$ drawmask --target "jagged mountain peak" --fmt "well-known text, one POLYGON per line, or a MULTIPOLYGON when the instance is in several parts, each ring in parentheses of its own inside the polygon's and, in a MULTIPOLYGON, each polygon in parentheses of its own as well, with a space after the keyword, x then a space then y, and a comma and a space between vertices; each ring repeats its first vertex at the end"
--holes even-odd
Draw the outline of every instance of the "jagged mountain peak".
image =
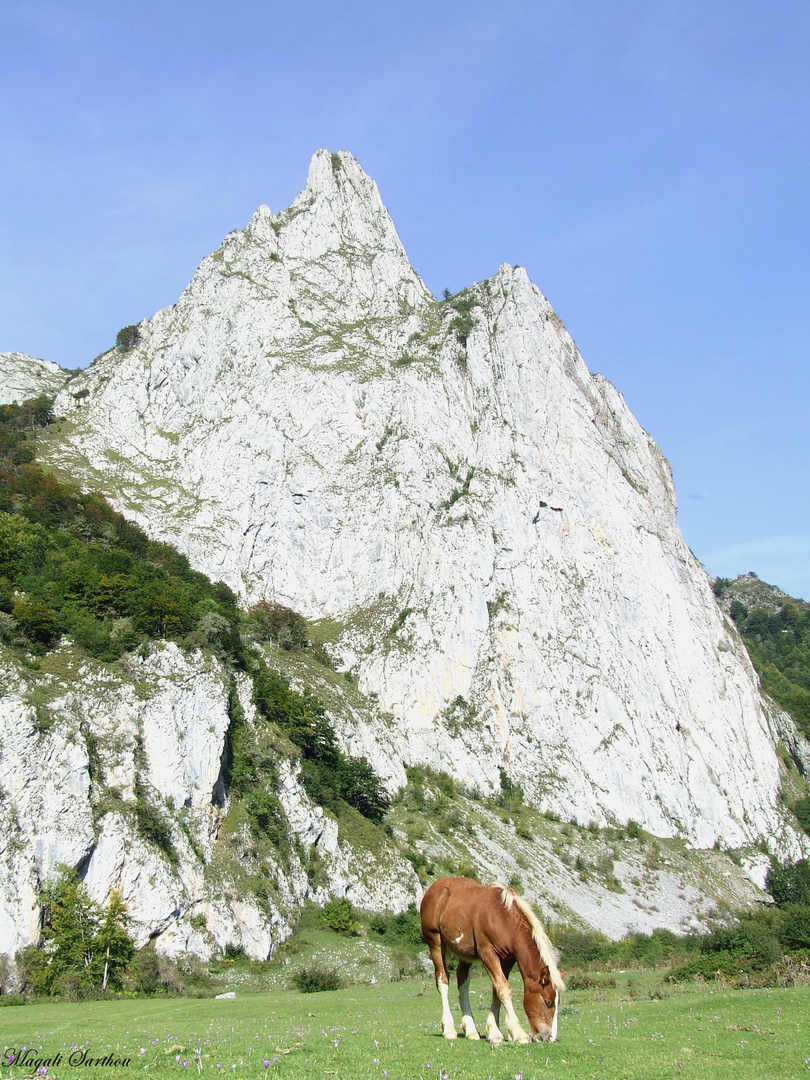
MULTIPOLYGON (((155 364, 187 383, 188 361, 191 357, 202 382, 220 379, 224 354, 227 369, 253 379, 281 363, 302 363, 319 367, 350 364, 370 372, 379 367, 383 357, 398 354, 417 327, 418 318, 435 300, 411 266, 376 186, 349 153, 318 151, 311 162, 308 184, 287 209, 275 214, 261 204, 244 229, 230 233, 216 252, 204 259, 179 301, 143 325, 140 353, 155 374, 151 386, 165 377, 155 371, 155 364)), ((110 353, 103 363, 103 377, 115 381, 126 373, 119 353, 110 353)))
MULTIPOLYGON (((328 232, 337 230, 343 243, 356 244, 372 241, 375 249, 388 245, 405 254, 376 184, 365 172, 353 156, 346 151, 332 152, 322 149, 314 154, 309 167, 306 184, 289 207, 275 214, 264 203, 258 207, 246 228, 253 236, 266 236, 269 228, 279 237, 287 225, 304 216, 305 232, 317 231, 328 232), (369 228, 374 230, 373 235, 366 235, 369 228)), ((293 230, 290 235, 300 235, 301 229, 293 230)))
POLYGON ((351 204, 356 211, 361 205, 367 207, 370 212, 387 216, 376 182, 369 176, 350 152, 343 150, 332 152, 322 147, 313 154, 309 166, 306 186, 299 199, 322 196, 329 200, 338 201, 347 206, 351 204))
MULTIPOLYGON (((411 265, 375 182, 364 171, 348 151, 330 152, 323 149, 316 152, 310 164, 306 185, 288 208, 274 215, 265 204, 256 210, 245 229, 231 234, 212 259, 220 264, 220 272, 239 270, 262 282, 268 276, 282 283, 285 272, 301 279, 302 289, 296 290, 319 302, 321 317, 328 317, 336 299, 344 306, 354 298, 366 303, 365 317, 387 317, 398 312, 404 304, 419 307, 433 298, 411 265)), ((210 274, 210 260, 205 260, 199 272, 210 274)), ((293 298, 299 304, 306 296, 293 298)))

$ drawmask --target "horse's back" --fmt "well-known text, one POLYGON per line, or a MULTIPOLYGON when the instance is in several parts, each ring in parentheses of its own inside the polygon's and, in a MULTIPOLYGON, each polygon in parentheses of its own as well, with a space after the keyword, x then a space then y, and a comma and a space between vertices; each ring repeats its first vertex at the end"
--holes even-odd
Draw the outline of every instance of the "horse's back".
POLYGON ((488 893, 492 890, 492 886, 484 886, 471 879, 446 877, 438 879, 428 889, 424 895, 420 909, 423 935, 427 941, 429 935, 439 933, 446 937, 451 930, 453 938, 475 920, 476 913, 486 901, 488 893))

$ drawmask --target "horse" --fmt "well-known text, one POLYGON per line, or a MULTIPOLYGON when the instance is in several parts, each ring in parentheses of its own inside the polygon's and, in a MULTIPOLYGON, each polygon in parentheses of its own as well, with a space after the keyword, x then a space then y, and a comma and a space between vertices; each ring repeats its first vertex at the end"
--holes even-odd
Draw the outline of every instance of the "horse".
POLYGON ((451 1040, 457 1037, 449 1001, 449 978, 446 963, 447 950, 458 958, 457 980, 462 1016, 461 1027, 466 1038, 476 1040, 480 1038, 472 1016, 469 997, 470 969, 474 960, 482 961, 492 983, 491 1007, 486 1022, 486 1034, 489 1042, 496 1045, 504 1041, 499 1026, 501 1004, 506 1011, 508 1036, 514 1043, 524 1044, 533 1041, 556 1042, 559 995, 565 988, 557 963, 556 952, 539 921, 527 902, 512 889, 499 883, 487 887, 467 878, 444 877, 437 880, 428 888, 422 900, 420 910, 423 939, 428 946, 442 1003, 443 1037, 451 1040), (524 982, 523 1006, 531 1027, 531 1036, 524 1031, 513 1006, 508 977, 516 962, 524 982))

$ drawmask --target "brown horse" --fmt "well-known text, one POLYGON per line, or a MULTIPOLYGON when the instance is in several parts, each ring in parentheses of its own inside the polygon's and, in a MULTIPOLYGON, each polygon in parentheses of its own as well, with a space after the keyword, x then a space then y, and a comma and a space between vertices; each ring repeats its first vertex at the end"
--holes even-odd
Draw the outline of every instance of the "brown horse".
POLYGON ((508 1035, 513 1042, 556 1041, 558 996, 565 987, 557 966, 555 951, 540 923, 527 903, 512 889, 500 884, 485 887, 469 878, 440 878, 427 889, 421 904, 422 933, 433 961, 437 988, 441 994, 443 1034, 445 1039, 456 1039, 456 1032, 449 1004, 449 979, 446 964, 447 949, 458 958, 457 980, 462 1014, 462 1030, 468 1039, 480 1038, 471 1013, 469 997, 470 967, 477 959, 483 963, 492 982, 491 1009, 486 1022, 487 1039, 494 1044, 504 1041, 499 1026, 501 1004, 506 1010, 508 1035), (524 982, 524 1007, 532 1032, 531 1037, 523 1030, 514 1008, 508 977, 516 962, 524 982))

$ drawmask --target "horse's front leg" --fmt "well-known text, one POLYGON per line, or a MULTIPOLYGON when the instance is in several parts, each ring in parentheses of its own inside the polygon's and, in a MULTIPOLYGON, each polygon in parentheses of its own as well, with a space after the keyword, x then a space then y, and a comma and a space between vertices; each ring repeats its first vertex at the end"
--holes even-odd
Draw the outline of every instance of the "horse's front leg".
POLYGON ((507 1020, 507 1029, 510 1040, 519 1044, 525 1044, 531 1042, 531 1037, 523 1030, 512 1003, 512 992, 508 982, 508 976, 514 964, 514 959, 501 961, 496 952, 492 949, 486 951, 486 956, 482 950, 481 958, 491 979, 493 987, 491 1009, 486 1022, 487 1039, 495 1046, 504 1040, 499 1028, 500 1006, 503 1005, 507 1020))
POLYGON ((493 985, 492 991, 490 1011, 487 1017, 486 1024, 486 1035, 489 1042, 494 1045, 498 1045, 503 1042, 503 1036, 499 1028, 500 1018, 500 1001, 493 985))
POLYGON ((480 1038, 472 1015, 469 994, 471 965, 465 961, 459 960, 457 975, 459 997, 462 1013, 461 1025, 466 1039, 476 1040, 480 1038))
POLYGON ((449 1002, 449 977, 446 965, 446 952, 444 944, 439 935, 434 939, 430 939, 428 943, 431 959, 434 965, 436 985, 441 997, 442 1007, 442 1016, 443 1038, 455 1041, 457 1035, 449 1002))

